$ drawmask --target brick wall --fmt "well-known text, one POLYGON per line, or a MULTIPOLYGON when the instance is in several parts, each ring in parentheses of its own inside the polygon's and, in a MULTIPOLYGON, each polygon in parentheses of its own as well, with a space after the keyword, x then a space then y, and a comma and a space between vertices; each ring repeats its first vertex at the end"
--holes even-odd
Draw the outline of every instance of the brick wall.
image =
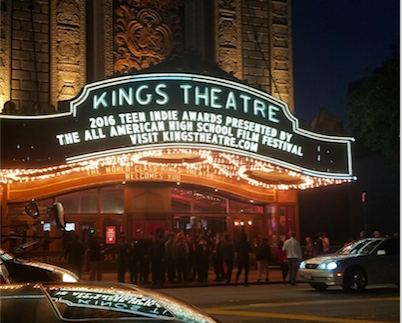
POLYGON ((50 64, 49 49, 49 0, 37 0, 33 1, 33 27, 34 33, 32 32, 31 11, 29 7, 31 2, 24 0, 12 0, 13 9, 12 24, 12 52, 11 97, 18 109, 27 108, 31 108, 33 103, 38 101, 44 103, 49 102, 49 68, 50 64))

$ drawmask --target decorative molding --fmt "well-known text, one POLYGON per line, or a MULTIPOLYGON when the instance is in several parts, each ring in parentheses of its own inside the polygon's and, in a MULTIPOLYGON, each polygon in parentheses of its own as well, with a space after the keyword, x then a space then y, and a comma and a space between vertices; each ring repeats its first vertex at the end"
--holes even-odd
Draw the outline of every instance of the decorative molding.
POLYGON ((136 0, 119 0, 119 4, 115 10, 114 37, 114 72, 123 74, 133 70, 140 70, 158 64, 164 60, 169 56, 174 56, 183 52, 183 32, 179 13, 179 9, 183 4, 183 0, 148 0, 144 1, 136 0))
POLYGON ((2 110, 5 103, 10 100, 11 96, 11 90, 10 86, 11 78, 11 4, 11 0, 1 0, 0 32, 0 111, 2 110))
POLYGON ((241 6, 241 0, 219 0, 215 2, 215 10, 216 14, 215 18, 216 24, 216 60, 220 67, 225 71, 232 74, 239 79, 243 78, 242 47, 242 29, 241 6))
POLYGON ((52 59, 51 65, 52 75, 51 103, 57 106, 57 102, 74 98, 85 84, 86 80, 86 49, 85 40, 86 27, 85 20, 86 14, 85 1, 75 0, 51 0, 51 23, 52 29, 51 38, 52 47, 51 51, 52 59))
POLYGON ((112 76, 114 72, 113 61, 113 19, 114 15, 113 4, 113 0, 104 0, 104 33, 105 55, 105 73, 106 77, 112 76))
POLYGON ((281 99, 288 104, 289 107, 292 112, 294 111, 294 99, 293 76, 292 47, 291 22, 291 6, 290 1, 284 0, 271 0, 270 3, 269 13, 270 25, 270 52, 271 72, 277 86, 271 86, 271 92, 273 96, 279 98, 277 90, 279 91, 281 99))

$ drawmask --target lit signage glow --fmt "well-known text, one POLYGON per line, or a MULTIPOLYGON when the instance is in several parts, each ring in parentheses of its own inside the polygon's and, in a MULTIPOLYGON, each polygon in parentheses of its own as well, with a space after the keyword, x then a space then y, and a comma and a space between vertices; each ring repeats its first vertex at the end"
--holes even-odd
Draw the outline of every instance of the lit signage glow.
MULTIPOLYGON (((88 84, 77 98, 69 102, 71 112, 53 115, 51 131, 45 134, 53 139, 49 146, 63 155, 64 161, 70 164, 118 155, 169 149, 192 149, 207 150, 236 155, 277 165, 309 176, 347 180, 355 179, 352 173, 351 146, 354 138, 329 136, 314 133, 299 128, 298 121, 290 112, 286 104, 264 92, 241 83, 218 78, 200 75, 171 73, 169 74, 150 74, 123 76, 88 84)), ((38 129, 37 117, 22 117, 27 121, 24 127, 38 129)), ((42 118, 41 123, 46 122, 47 118, 42 118)))
POLYGON ((115 244, 116 242, 116 226, 107 226, 106 229, 106 244, 115 244))

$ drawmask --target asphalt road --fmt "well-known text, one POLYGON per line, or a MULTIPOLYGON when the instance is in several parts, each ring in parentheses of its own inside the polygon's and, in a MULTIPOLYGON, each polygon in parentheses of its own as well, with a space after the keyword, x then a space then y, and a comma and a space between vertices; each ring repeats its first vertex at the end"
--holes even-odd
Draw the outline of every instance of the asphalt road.
POLYGON ((223 323, 252 323, 256 322, 296 323, 300 322, 307 323, 327 322, 336 323, 379 323, 400 322, 400 289, 392 285, 373 286, 360 293, 344 293, 341 288, 333 287, 324 292, 318 292, 310 288, 308 284, 301 283, 296 286, 278 284, 252 285, 245 287, 243 285, 188 288, 159 289, 159 291, 175 297, 202 309, 223 323))

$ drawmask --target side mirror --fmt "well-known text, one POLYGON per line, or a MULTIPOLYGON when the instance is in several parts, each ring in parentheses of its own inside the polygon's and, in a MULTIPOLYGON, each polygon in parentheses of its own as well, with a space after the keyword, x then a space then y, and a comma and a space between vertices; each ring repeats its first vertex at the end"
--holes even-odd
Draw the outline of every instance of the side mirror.
POLYGON ((25 207, 25 210, 28 215, 34 219, 38 218, 39 216, 39 210, 37 204, 34 200, 30 200, 25 207))
POLYGON ((65 224, 64 209, 61 203, 57 202, 52 205, 53 206, 48 207, 46 212, 49 219, 50 224, 54 226, 58 229, 63 229, 65 228, 65 224))

